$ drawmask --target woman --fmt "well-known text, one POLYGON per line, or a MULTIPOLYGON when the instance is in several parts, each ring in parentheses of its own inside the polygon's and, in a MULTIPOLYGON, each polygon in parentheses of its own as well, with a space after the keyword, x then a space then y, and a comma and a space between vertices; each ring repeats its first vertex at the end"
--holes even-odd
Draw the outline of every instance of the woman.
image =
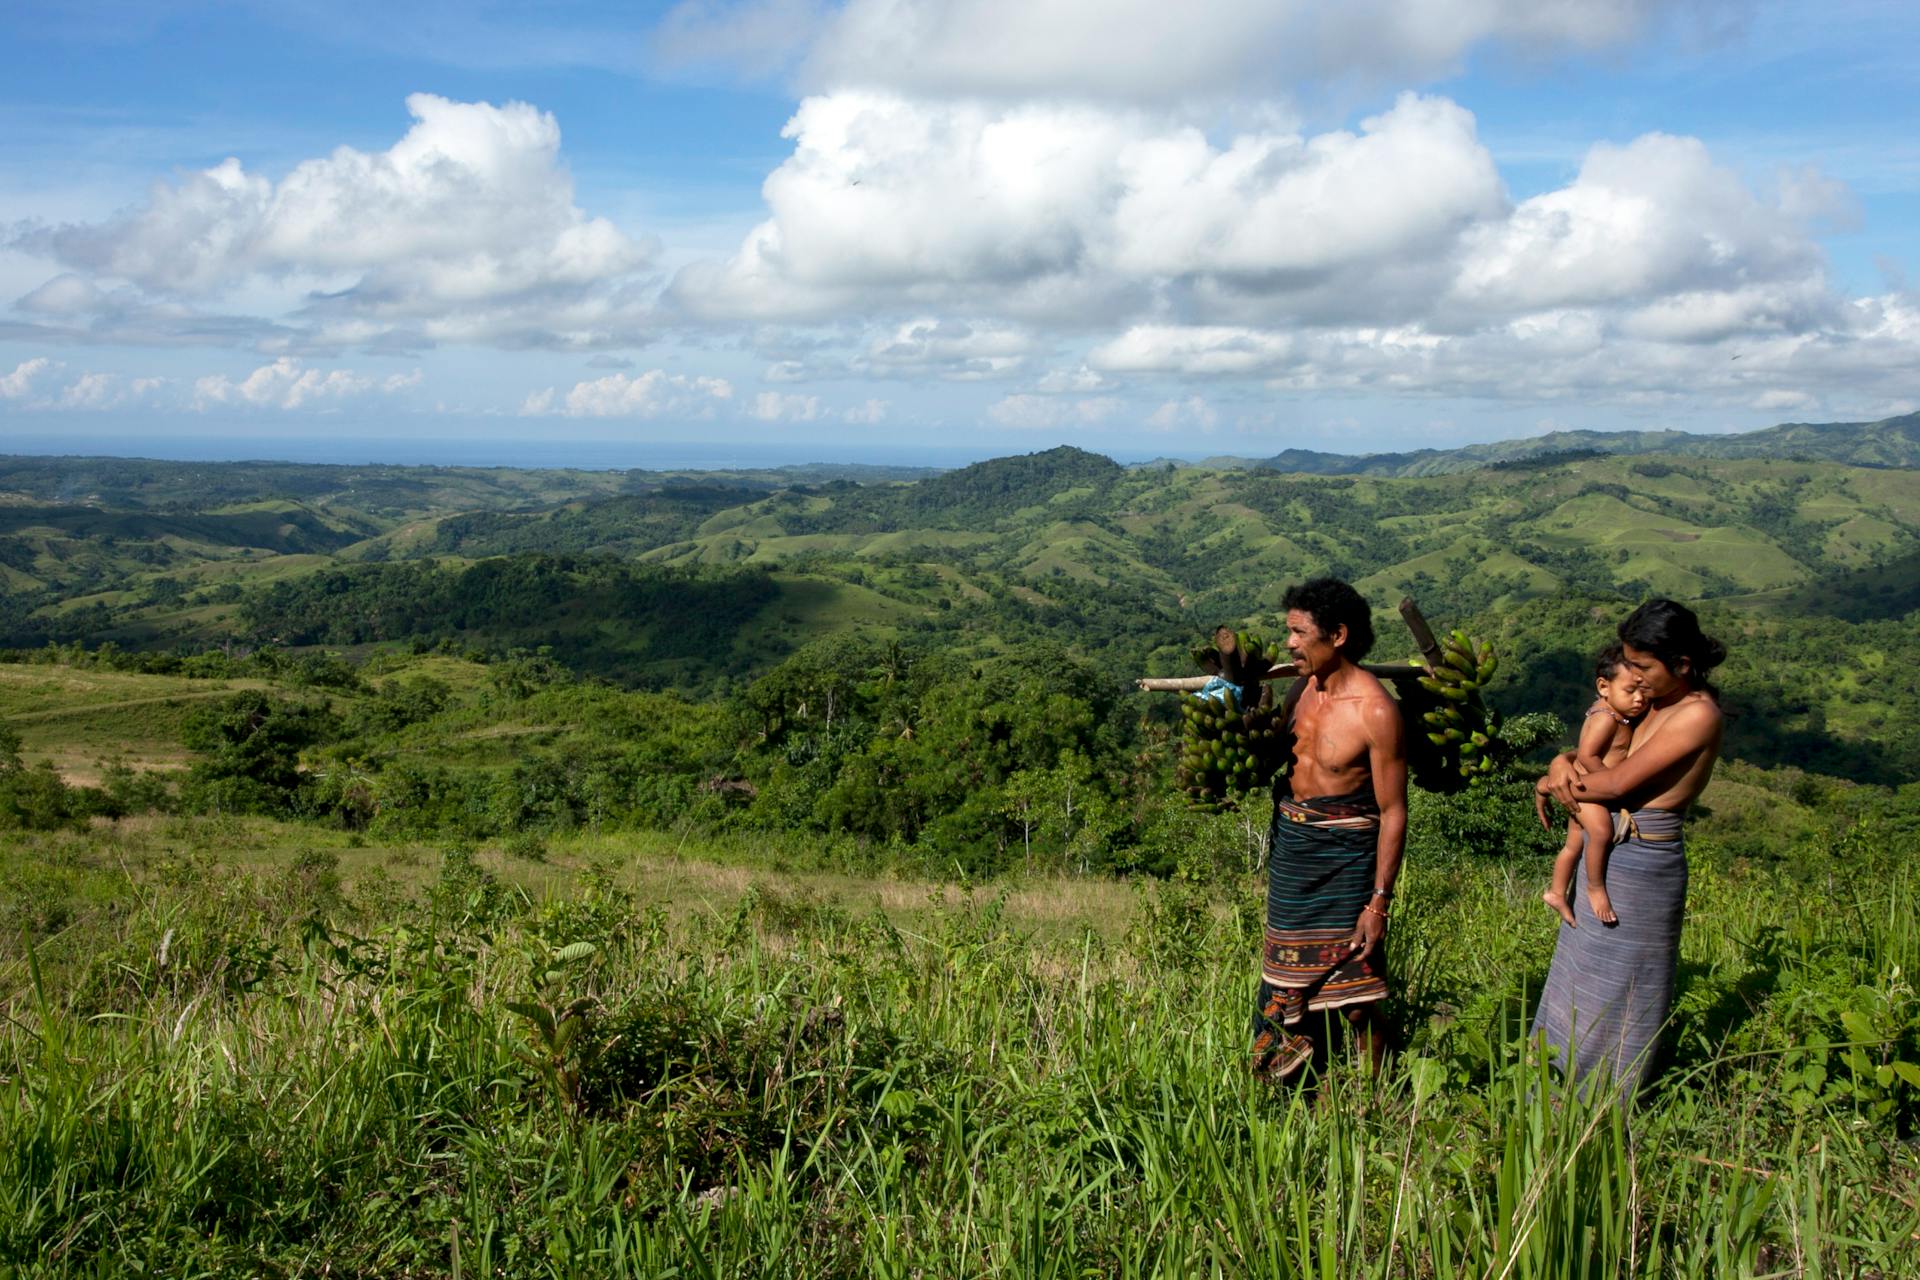
POLYGON ((1549 798, 1571 810, 1580 801, 1604 804, 1618 813, 1606 879, 1618 924, 1602 925, 1583 895, 1577 895, 1575 923, 1562 925, 1534 1027, 1558 1052, 1562 1069, 1581 1082, 1599 1072, 1629 1101, 1647 1077, 1651 1052, 1670 1012, 1687 880, 1681 825, 1686 809, 1705 789, 1720 750, 1723 720, 1708 673, 1725 658, 1725 646, 1702 633, 1695 613, 1674 601, 1661 599, 1643 603, 1617 628, 1626 663, 1639 674, 1649 709, 1634 730, 1628 757, 1615 767, 1582 775, 1569 754, 1557 757, 1536 789, 1536 810, 1547 825, 1549 798))

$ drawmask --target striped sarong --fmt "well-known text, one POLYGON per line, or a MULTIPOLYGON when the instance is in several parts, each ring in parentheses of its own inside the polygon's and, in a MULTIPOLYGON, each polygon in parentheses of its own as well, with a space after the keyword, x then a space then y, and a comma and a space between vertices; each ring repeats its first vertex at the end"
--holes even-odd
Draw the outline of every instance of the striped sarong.
POLYGON ((1255 1068, 1279 1076, 1298 1065, 1299 1038, 1285 1029, 1312 1012, 1379 1000, 1387 995, 1384 939, 1364 961, 1352 957, 1350 945, 1360 914, 1370 900, 1375 878, 1379 814, 1370 786, 1349 796, 1277 800, 1270 830, 1269 883, 1259 991, 1253 1020, 1255 1068))
MULTIPOLYGON (((1620 923, 1607 927, 1593 915, 1586 893, 1568 895, 1577 917, 1574 927, 1562 924, 1533 1028, 1556 1052, 1561 1070, 1584 1086, 1591 1077, 1610 1082, 1628 1102, 1649 1077, 1653 1054, 1671 1009, 1687 882, 1681 810, 1641 809, 1621 816, 1606 870, 1606 888, 1620 923)), ((1584 883, 1584 870, 1576 867, 1574 883, 1584 883)))

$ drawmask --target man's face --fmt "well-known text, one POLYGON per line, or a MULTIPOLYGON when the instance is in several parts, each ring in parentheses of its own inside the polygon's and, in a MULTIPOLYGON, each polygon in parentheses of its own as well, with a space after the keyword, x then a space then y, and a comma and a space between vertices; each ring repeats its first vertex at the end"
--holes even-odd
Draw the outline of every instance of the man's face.
POLYGON ((1346 626, 1337 627, 1330 636, 1321 632, 1309 613, 1295 609, 1286 614, 1287 646, 1300 675, 1307 676, 1321 674, 1335 666, 1339 662, 1338 644, 1346 640, 1346 626))

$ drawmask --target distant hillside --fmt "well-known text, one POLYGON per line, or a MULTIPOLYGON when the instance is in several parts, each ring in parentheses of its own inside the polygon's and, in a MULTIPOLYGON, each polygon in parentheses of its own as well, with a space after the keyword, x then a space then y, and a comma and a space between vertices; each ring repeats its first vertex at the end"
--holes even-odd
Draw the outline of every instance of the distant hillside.
POLYGON ((1303 474, 1413 477, 1446 474, 1530 459, 1538 455, 1619 454, 1665 454, 1689 457, 1740 459, 1768 458, 1831 462, 1875 468, 1920 468, 1920 412, 1868 423, 1784 424, 1751 432, 1727 435, 1709 435, 1675 431, 1621 432, 1568 431, 1515 440, 1473 444, 1454 449, 1351 455, 1290 448, 1265 459, 1211 459, 1201 465, 1251 467, 1303 474))
POLYGON ((843 484, 830 490, 833 501, 826 509, 782 514, 781 526, 794 533, 891 532, 907 529, 971 529, 1081 495, 1103 494, 1128 471, 1107 457, 1066 445, 1035 454, 991 459, 907 485, 859 488, 843 484))
POLYGON ((433 512, 535 509, 581 499, 652 493, 672 487, 725 485, 765 492, 796 485, 849 481, 866 484, 919 480, 939 473, 937 468, 822 463, 730 471, 676 471, 553 469, 382 464, 352 465, 275 462, 194 462, 104 457, 23 456, 0 453, 0 504, 25 501, 43 505, 203 511, 216 506, 290 500, 366 512, 390 520, 433 512))

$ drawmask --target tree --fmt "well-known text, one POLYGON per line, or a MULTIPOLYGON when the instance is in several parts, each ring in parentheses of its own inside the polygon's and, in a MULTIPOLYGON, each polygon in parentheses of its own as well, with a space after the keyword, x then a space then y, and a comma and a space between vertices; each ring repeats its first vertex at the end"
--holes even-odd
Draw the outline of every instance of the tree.
POLYGON ((281 701, 259 691, 246 691, 215 702, 196 713, 187 723, 182 741, 190 748, 207 754, 189 772, 187 793, 204 808, 243 812, 281 813, 293 809, 304 782, 299 756, 302 749, 331 736, 335 719, 325 707, 281 701))

